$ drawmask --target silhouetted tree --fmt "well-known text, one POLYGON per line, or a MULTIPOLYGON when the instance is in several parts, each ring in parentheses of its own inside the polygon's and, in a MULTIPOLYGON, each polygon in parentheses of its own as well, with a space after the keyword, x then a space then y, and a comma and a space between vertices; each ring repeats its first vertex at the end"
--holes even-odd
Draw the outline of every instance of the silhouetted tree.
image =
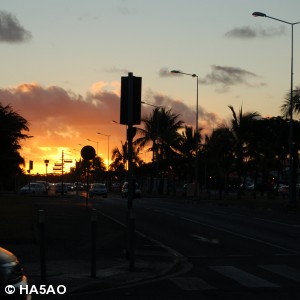
POLYGON ((0 103, 0 171, 0 189, 12 189, 14 188, 16 176, 23 173, 20 166, 25 164, 24 160, 21 156, 19 152, 21 150, 20 141, 31 137, 21 132, 24 131, 29 131, 29 125, 27 120, 14 111, 10 105, 4 106, 0 103))
POLYGON ((236 159, 234 150, 236 143, 230 128, 224 126, 218 128, 214 130, 210 136, 206 136, 206 140, 205 144, 203 148, 203 153, 205 157, 204 161, 205 165, 205 187, 209 190, 210 186, 209 185, 210 182, 214 182, 216 186, 219 189, 221 197, 223 190, 227 193, 229 174, 235 171, 236 159))
POLYGON ((180 136, 179 131, 182 127, 184 122, 178 119, 179 115, 172 113, 171 110, 167 110, 163 107, 159 107, 154 109, 152 113, 147 117, 142 119, 143 128, 138 128, 138 133, 140 136, 135 140, 134 144, 138 146, 141 149, 150 144, 149 150, 153 152, 153 161, 160 162, 163 160, 171 161, 178 153, 177 149, 178 149, 180 141, 180 136))
MULTIPOLYGON (((113 173, 115 178, 115 180, 120 181, 125 180, 126 174, 126 170, 128 155, 128 149, 127 142, 123 143, 121 141, 121 146, 120 150, 118 147, 113 148, 112 153, 112 162, 110 165, 110 169, 113 173)), ((138 155, 139 149, 136 148, 138 147, 133 146, 133 154, 132 159, 133 167, 133 171, 142 164, 142 162, 139 157, 138 155)))
POLYGON ((196 138, 196 133, 192 126, 185 126, 183 132, 181 133, 177 148, 178 151, 180 155, 181 160, 181 164, 180 168, 184 169, 186 173, 186 178, 188 182, 192 182, 195 172, 195 167, 196 147, 196 141, 198 141, 198 156, 200 151, 199 146, 201 142, 201 133, 200 135, 201 128, 198 133, 198 138, 196 138))
MULTIPOLYGON (((299 114, 300 112, 300 86, 298 85, 293 92, 293 113, 299 114)), ((290 100, 291 96, 290 91, 285 95, 285 99, 284 102, 281 106, 281 110, 282 116, 289 119, 290 117, 290 100)))
POLYGON ((236 160, 236 171, 238 175, 238 199, 241 196, 240 191, 240 185, 242 182, 242 177, 245 173, 245 162, 247 161, 249 145, 250 139, 253 134, 252 127, 253 121, 258 117, 260 117, 260 114, 256 112, 249 112, 244 114, 241 107, 238 116, 233 108, 232 105, 228 106, 232 113, 231 128, 232 134, 235 141, 235 146, 233 150, 236 160))

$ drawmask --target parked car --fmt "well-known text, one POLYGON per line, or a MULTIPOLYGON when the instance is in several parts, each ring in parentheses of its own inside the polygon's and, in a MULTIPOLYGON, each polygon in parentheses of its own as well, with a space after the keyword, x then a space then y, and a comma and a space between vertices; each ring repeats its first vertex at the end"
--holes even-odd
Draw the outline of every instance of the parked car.
POLYGON ((15 299, 30 300, 31 296, 25 294, 24 289, 21 294, 19 291, 20 287, 24 287, 28 285, 27 278, 24 273, 23 269, 20 263, 15 255, 9 251, 1 247, 0 248, 0 299, 15 299), (13 295, 6 294, 4 288, 9 285, 11 285, 16 289, 13 295))
MULTIPOLYGON (((128 182, 124 182, 122 186, 121 193, 122 198, 124 198, 128 197, 128 182)), ((134 187, 134 192, 133 197, 136 198, 140 198, 141 196, 141 190, 137 182, 135 182, 134 187)))
POLYGON ((278 188, 278 194, 284 196, 288 195, 289 193, 289 187, 288 185, 280 184, 278 188))
POLYGON ((255 184, 253 183, 249 183, 245 185, 245 189, 248 191, 254 191, 255 187, 255 184))
POLYGON ((107 197, 107 189, 105 184, 101 183, 93 183, 89 191, 89 197, 92 198, 95 196, 100 196, 107 197))
POLYGON ((61 193, 66 194, 68 191, 67 185, 66 184, 58 183, 56 184, 55 193, 61 193))
POLYGON ((116 183, 112 183, 111 187, 112 191, 116 192, 120 192, 121 188, 121 184, 118 182, 114 182, 116 183))
POLYGON ((40 183, 44 185, 48 191, 50 188, 50 183, 46 182, 47 181, 38 180, 34 182, 39 183, 40 183))
POLYGON ((24 194, 22 195, 29 194, 47 194, 47 190, 44 184, 35 182, 32 182, 27 184, 20 189, 20 194, 24 194))
POLYGON ((67 187, 68 192, 69 191, 73 191, 77 189, 76 188, 75 184, 71 183, 65 183, 67 187))

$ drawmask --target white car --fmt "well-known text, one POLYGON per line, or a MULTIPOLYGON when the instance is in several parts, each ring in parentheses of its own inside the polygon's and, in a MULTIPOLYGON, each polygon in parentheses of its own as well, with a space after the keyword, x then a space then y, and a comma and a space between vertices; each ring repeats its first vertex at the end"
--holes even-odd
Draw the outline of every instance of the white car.
POLYGON ((102 196, 106 198, 107 196, 107 189, 105 184, 99 183, 94 183, 94 185, 93 183, 89 192, 89 197, 92 198, 97 195, 102 196))
POLYGON ((1 288, 5 286, 11 286, 15 291, 15 295, 7 295, 4 291, 4 287, 0 292, 0 299, 8 299, 31 300, 31 295, 25 294, 24 290, 28 284, 27 278, 19 261, 15 255, 9 251, 1 247, 0 248, 0 284, 1 288), (19 292, 22 287, 22 294, 19 292))
MULTIPOLYGON (((133 197, 136 198, 140 198, 141 196, 141 190, 137 182, 135 182, 134 186, 133 197)), ((128 196, 128 182, 124 182, 121 190, 121 194, 122 198, 127 198, 128 196)))
POLYGON ((35 182, 32 182, 27 184, 20 189, 20 194, 47 194, 47 190, 44 184, 35 182))

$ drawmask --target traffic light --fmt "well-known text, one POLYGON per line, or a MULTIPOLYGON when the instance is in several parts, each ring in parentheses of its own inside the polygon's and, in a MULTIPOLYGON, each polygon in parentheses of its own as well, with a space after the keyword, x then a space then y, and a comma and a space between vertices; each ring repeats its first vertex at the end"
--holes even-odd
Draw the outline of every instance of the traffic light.
POLYGON ((33 162, 31 159, 29 162, 29 170, 33 170, 33 162))
POLYGON ((140 124, 141 120, 141 97, 142 77, 135 77, 132 73, 128 73, 128 77, 121 77, 121 96, 120 119, 120 123, 126 125, 131 125, 140 124))

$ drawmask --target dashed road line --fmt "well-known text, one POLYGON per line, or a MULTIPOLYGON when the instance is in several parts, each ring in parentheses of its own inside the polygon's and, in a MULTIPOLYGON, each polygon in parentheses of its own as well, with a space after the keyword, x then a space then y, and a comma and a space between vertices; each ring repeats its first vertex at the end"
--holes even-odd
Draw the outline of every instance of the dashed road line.
POLYGON ((181 217, 181 219, 194 223, 207 227, 220 231, 228 233, 242 238, 245 239, 253 240, 253 241, 257 242, 273 247, 289 252, 295 254, 299 254, 299 252, 292 249, 291 249, 274 244, 260 239, 255 238, 229 230, 219 227, 211 225, 204 223, 191 219, 183 217, 181 217))

